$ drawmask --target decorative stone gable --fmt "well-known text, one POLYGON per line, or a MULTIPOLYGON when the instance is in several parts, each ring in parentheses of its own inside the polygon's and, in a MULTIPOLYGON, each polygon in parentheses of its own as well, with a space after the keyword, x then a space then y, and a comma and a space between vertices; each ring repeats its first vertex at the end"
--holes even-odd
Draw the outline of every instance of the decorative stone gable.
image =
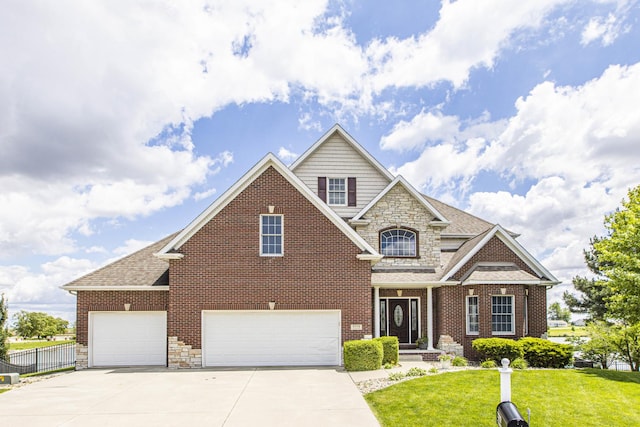
POLYGON ((391 227, 408 227, 418 231, 418 258, 383 258, 377 265, 382 266, 440 267, 440 228, 429 226, 430 222, 434 219, 433 215, 401 185, 396 185, 379 200, 365 215, 365 219, 370 221, 369 225, 357 227, 356 231, 371 245, 376 249, 380 249, 379 234, 380 230, 391 227))

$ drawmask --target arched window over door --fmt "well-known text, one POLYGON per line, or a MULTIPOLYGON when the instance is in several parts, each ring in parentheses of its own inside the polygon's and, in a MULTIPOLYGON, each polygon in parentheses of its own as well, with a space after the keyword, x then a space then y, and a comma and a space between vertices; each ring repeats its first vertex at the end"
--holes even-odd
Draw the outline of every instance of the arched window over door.
POLYGON ((418 257, 417 248, 418 247, 417 240, 417 232, 407 228, 392 228, 380 231, 380 251, 382 255, 389 257, 418 257))

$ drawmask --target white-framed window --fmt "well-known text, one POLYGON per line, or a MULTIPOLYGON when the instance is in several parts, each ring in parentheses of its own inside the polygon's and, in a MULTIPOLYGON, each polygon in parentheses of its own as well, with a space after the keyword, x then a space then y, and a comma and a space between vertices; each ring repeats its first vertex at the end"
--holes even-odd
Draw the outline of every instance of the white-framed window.
POLYGON ((466 330, 467 334, 472 335, 479 335, 479 296, 466 296, 466 330))
POLYGON ((260 256, 279 256, 283 255, 283 215, 260 215, 260 237, 261 241, 260 246, 260 256))
POLYGON ((346 178, 328 178, 328 183, 327 194, 328 198, 327 201, 329 205, 346 205, 346 201, 347 187, 346 178))
POLYGON ((380 233, 380 251, 382 255, 389 257, 417 257, 417 232, 403 228, 387 229, 380 233))
POLYGON ((514 308, 513 304, 514 300, 514 296, 510 295, 493 295, 491 299, 492 327, 492 333, 495 335, 510 335, 515 333, 514 325, 514 308))

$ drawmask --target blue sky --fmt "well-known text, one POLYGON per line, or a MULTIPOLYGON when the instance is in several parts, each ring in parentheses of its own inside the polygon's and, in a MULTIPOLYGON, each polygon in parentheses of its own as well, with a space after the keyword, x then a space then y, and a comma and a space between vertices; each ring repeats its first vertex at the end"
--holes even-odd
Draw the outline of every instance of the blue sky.
POLYGON ((603 216, 617 207, 629 188, 640 184, 640 28, 638 0, 424 1, 232 1, 209 2, 161 2, 9 2, 0 15, 0 149, 0 289, 8 298, 10 311, 37 310, 75 320, 74 297, 58 289, 63 284, 185 226, 268 151, 290 163, 336 122, 394 173, 400 173, 419 190, 522 234, 519 240, 564 283, 549 292, 550 301, 556 301, 575 275, 585 273, 582 256, 591 236, 602 233, 603 216))

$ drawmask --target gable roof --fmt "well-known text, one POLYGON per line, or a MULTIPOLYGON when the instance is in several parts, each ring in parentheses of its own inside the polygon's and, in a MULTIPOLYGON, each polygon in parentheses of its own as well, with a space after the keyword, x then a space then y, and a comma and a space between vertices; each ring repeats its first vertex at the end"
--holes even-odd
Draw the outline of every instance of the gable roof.
POLYGON ((354 243, 363 253, 358 255, 359 259, 377 261, 383 257, 372 247, 315 194, 288 168, 272 153, 269 153, 264 157, 187 226, 155 254, 157 257, 167 259, 179 258, 183 255, 175 252, 217 214, 264 172, 271 166, 292 185, 354 243))
POLYGON ((522 269, 513 263, 502 263, 483 262, 473 265, 461 280, 462 285, 483 284, 523 284, 536 285, 541 283, 541 279, 522 269))
POLYGON ((488 243, 494 236, 498 238, 536 273, 543 283, 549 285, 560 283, 557 279, 518 242, 503 228, 498 224, 464 243, 452 259, 441 280, 446 281, 462 268, 471 258, 474 255, 488 243))
POLYGON ((382 191, 372 200, 357 214, 352 219, 352 221, 356 221, 362 218, 363 215, 367 212, 392 189, 397 186, 400 185, 420 203, 424 208, 435 216, 437 222, 441 223, 440 225, 447 226, 449 222, 435 207, 406 181, 403 177, 399 175, 382 191))
POLYGON ((394 176, 362 146, 351 137, 339 124, 336 124, 322 136, 293 163, 289 168, 293 171, 305 161, 309 157, 336 132, 355 150, 379 172, 390 181, 394 180, 394 176))
POLYGON ((66 291, 89 290, 168 290, 169 281, 168 274, 169 263, 154 256, 154 254, 163 247, 179 233, 174 233, 146 247, 64 285, 60 287, 66 291))

